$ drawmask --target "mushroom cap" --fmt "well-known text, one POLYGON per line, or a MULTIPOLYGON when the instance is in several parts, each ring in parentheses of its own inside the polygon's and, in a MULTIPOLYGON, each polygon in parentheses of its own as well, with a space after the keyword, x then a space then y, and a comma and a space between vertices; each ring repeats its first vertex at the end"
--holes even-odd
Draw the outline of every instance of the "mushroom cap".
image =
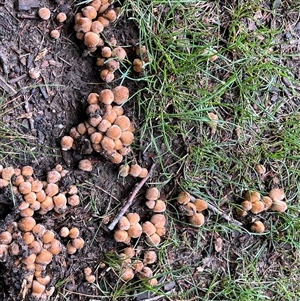
POLYGON ((63 237, 67 237, 69 234, 69 229, 66 227, 62 227, 60 230, 60 236, 63 237))
POLYGON ((191 201, 191 197, 189 193, 185 191, 181 191, 183 192, 180 192, 177 198, 178 203, 181 204, 185 205, 186 204, 191 201))
POLYGON ((97 11, 94 6, 89 5, 82 8, 82 14, 85 18, 86 17, 91 20, 95 19, 97 16, 97 11))
MULTIPOLYGON (((10 181, 13 176, 15 173, 14 168, 12 167, 5 167, 7 168, 3 168, 1 175, 4 180, 10 181)), ((31 173, 30 177, 32 175, 31 173)))
POLYGON ((128 236, 129 236, 127 231, 118 229, 116 231, 115 229, 114 235, 114 239, 118 242, 125 242, 127 240, 128 236))
POLYGON ((259 192, 255 191, 247 191, 245 195, 245 200, 246 200, 253 203, 259 201, 260 201, 261 197, 259 192))
POLYGON ((272 206, 273 202, 273 201, 270 197, 266 196, 265 195, 262 199, 262 203, 263 202, 265 206, 265 210, 267 210, 272 206))
POLYGON ((132 268, 136 271, 134 272, 138 272, 142 271, 142 270, 144 266, 143 262, 140 260, 136 260, 132 263, 131 267, 132 265, 132 268))
POLYGON ((153 212, 157 213, 161 213, 166 211, 166 203, 163 201, 159 199, 155 201, 155 205, 152 210, 153 210, 153 212))
POLYGON ((131 258, 135 256, 135 251, 133 247, 127 247, 123 249, 123 253, 129 258, 131 258))
POLYGON ((119 168, 119 176, 122 177, 127 177, 129 172, 130 167, 129 166, 129 165, 124 164, 126 165, 121 165, 119 168))
POLYGON ((84 238, 78 237, 71 240, 73 241, 71 242, 73 247, 75 247, 77 249, 82 249, 84 246, 85 243, 83 239, 84 238))
POLYGON ((7 231, 4 231, 0 233, 0 244, 5 244, 7 245, 11 243, 12 241, 12 237, 11 233, 7 231))
POLYGON ((106 131, 106 135, 111 138, 115 140, 120 138, 122 133, 121 129, 120 128, 118 125, 113 125, 106 131))
POLYGON ((135 224, 130 226, 128 230, 128 235, 133 238, 137 238, 141 236, 142 232, 142 226, 138 223, 135 224))
POLYGON ((130 223, 130 225, 134 225, 138 223, 140 221, 140 217, 138 213, 128 213, 126 216, 130 223))
POLYGON ((63 151, 70 150, 72 148, 74 141, 74 139, 70 136, 63 136, 60 143, 61 143, 61 147, 63 151))
POLYGON ((122 142, 124 146, 128 146, 132 144, 134 140, 134 134, 132 132, 128 131, 124 131, 120 134, 122 135, 119 137, 122 142))
POLYGON ((38 14, 41 19, 46 20, 50 19, 51 15, 51 14, 50 10, 46 7, 43 7, 39 9, 38 14))
POLYGON ((142 224, 142 232, 148 236, 150 236, 154 234, 155 232, 156 234, 156 228, 150 221, 146 221, 146 222, 142 224))
POLYGON ((152 234, 151 236, 147 236, 146 239, 146 241, 149 245, 154 246, 158 246, 160 244, 161 240, 160 236, 156 233, 152 234))
POLYGON ((144 264, 152 264, 157 261, 157 256, 156 252, 152 250, 149 250, 144 253, 144 258, 143 260, 144 264))
POLYGON ((278 201, 280 200, 274 201, 273 199, 273 203, 271 207, 271 210, 279 212, 285 212, 287 209, 287 204, 283 201, 278 201))
POLYGON ((145 196, 147 200, 157 200, 160 196, 160 191, 155 187, 151 187, 147 189, 146 192, 145 196))
MULTIPOLYGON (((78 17, 78 19, 76 21, 74 28, 75 31, 85 33, 89 32, 91 28, 92 22, 89 18, 83 17, 78 17)), ((84 39, 84 36, 83 37, 84 39)))
POLYGON ((79 229, 76 227, 72 227, 69 231, 69 237, 73 239, 79 237, 80 233, 79 229))
POLYGON ((156 228, 156 234, 158 234, 160 236, 164 236, 165 235, 167 231, 166 227, 159 227, 161 228, 156 228))
POLYGON ((285 198, 285 194, 283 189, 281 188, 273 188, 269 193, 269 197, 274 201, 281 201, 285 198))
POLYGON ((261 201, 255 201, 257 202, 253 202, 252 205, 251 211, 253 214, 257 214, 265 210, 265 206, 263 202, 261 201))
POLYGON ((161 228, 165 226, 166 222, 166 217, 162 214, 154 214, 151 218, 150 220, 155 227, 157 228, 161 228))
POLYGON ((56 19, 57 21, 61 23, 65 21, 67 19, 67 15, 63 12, 61 12, 57 14, 56 19))
POLYGON ((263 223, 260 221, 255 221, 251 226, 251 231, 258 233, 263 233, 265 231, 265 227, 263 223))
POLYGON ((88 47, 96 47, 98 44, 100 40, 100 39, 99 35, 93 32, 89 31, 90 32, 86 32, 84 36, 84 44, 88 47))
POLYGON ((196 215, 197 209, 194 203, 190 202, 188 202, 185 206, 184 204, 185 214, 185 215, 189 216, 193 216, 195 213, 196 215))
MULTIPOLYGON (((33 175, 34 171, 32 167, 27 165, 28 166, 23 166, 21 170, 21 174, 25 177, 29 177, 33 175)), ((1 172, 3 173, 3 171, 1 172)), ((3 174, 2 175, 3 178, 3 174)))
POLYGON ((102 23, 100 21, 96 20, 94 22, 93 20, 91 27, 91 31, 97 34, 101 33, 103 31, 104 27, 102 23))
POLYGON ((122 61, 123 60, 126 58, 127 54, 124 48, 123 48, 119 46, 115 48, 112 52, 112 56, 116 57, 120 60, 122 61))
POLYGON ((122 270, 121 277, 120 275, 121 280, 125 281, 129 281, 134 278, 135 272, 134 274, 134 270, 130 267, 125 267, 127 268, 123 269, 122 270))
POLYGON ((114 9, 110 9, 106 11, 103 15, 103 16, 111 22, 114 22, 117 18, 117 14, 115 10, 114 9))
POLYGON ((133 176, 134 177, 138 177, 141 172, 142 168, 140 165, 136 164, 132 164, 130 167, 130 169, 129 174, 133 176))
POLYGON ((112 82, 114 79, 114 73, 107 69, 103 69, 100 73, 100 76, 102 80, 108 83, 112 82))
POLYGON ((22 231, 26 232, 31 231, 36 224, 36 222, 34 218, 32 217, 23 217, 18 223, 18 228, 22 231))
POLYGON ((39 281, 35 280, 33 280, 32 285, 32 292, 38 294, 40 294, 44 292, 45 290, 45 285, 41 284, 39 281))
POLYGON ((52 242, 54 239, 54 232, 50 231, 51 230, 46 230, 44 234, 42 235, 41 240, 42 242, 46 244, 52 242))
POLYGON ((135 60, 134 58, 133 65, 133 70, 138 73, 143 72, 144 68, 142 67, 144 67, 144 63, 141 59, 137 58, 135 60))
POLYGON ((112 55, 112 51, 110 47, 106 46, 102 48, 101 53, 102 57, 106 58, 110 58, 112 55))
POLYGON ((112 91, 114 95, 114 102, 119 105, 123 104, 124 102, 128 100, 129 96, 129 89, 127 87, 123 86, 118 86, 113 89, 112 90, 112 91))
POLYGON ((111 104, 114 100, 114 96, 113 92, 109 89, 104 89, 100 92, 99 96, 100 102, 106 105, 109 104, 111 104))
POLYGON ((252 207, 252 202, 246 200, 242 202, 241 205, 244 211, 250 211, 252 207))
POLYGON ((121 218, 118 223, 118 228, 121 230, 128 230, 130 227, 130 223, 127 217, 125 216, 121 217, 121 218))
POLYGON ((195 199, 194 202, 193 202, 196 207, 197 212, 201 212, 207 209, 208 207, 207 202, 205 200, 199 199, 195 199))
POLYGON ((197 213, 194 215, 189 217, 189 220, 192 225, 196 227, 199 227, 203 225, 205 221, 204 215, 201 213, 197 213))
POLYGON ((47 265, 48 264, 52 261, 53 256, 52 253, 51 253, 47 250, 43 249, 37 256, 35 262, 41 264, 47 265))
POLYGON ((91 161, 87 159, 82 159, 84 160, 79 161, 79 165, 78 166, 80 170, 87 171, 89 172, 92 171, 93 167, 91 161))

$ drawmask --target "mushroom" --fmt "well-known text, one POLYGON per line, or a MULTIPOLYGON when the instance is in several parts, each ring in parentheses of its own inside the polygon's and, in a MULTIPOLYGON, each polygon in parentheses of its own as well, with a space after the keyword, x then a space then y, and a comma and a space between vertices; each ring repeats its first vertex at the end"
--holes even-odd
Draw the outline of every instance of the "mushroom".
POLYGON ((126 216, 125 216, 121 217, 121 218, 118 223, 118 228, 121 230, 127 230, 129 229, 131 225, 130 226, 130 222, 126 216))
POLYGON ((86 171, 88 172, 92 171, 93 167, 91 161, 87 159, 84 159, 79 162, 79 166, 78 166, 80 170, 86 171))
POLYGON ((58 39, 60 36, 60 32, 58 30, 54 29, 55 30, 51 30, 50 33, 50 37, 54 39, 58 39))
POLYGON ((116 231, 115 229, 114 235, 114 239, 118 242, 124 242, 128 239, 128 235, 129 236, 127 231, 118 229, 116 231))
POLYGON ((122 268, 122 272, 120 278, 120 279, 126 282, 127 281, 129 281, 134 278, 134 271, 131 267, 127 267, 123 269, 122 268))
POLYGON ((91 20, 95 19, 97 16, 97 11, 94 6, 89 5, 82 8, 82 14, 85 18, 86 17, 91 20))
POLYGON ((283 189, 278 188, 274 188, 269 192, 269 196, 274 202, 278 201, 282 201, 285 197, 285 194, 283 189))
POLYGON ((273 199, 273 203, 271 207, 271 210, 279 212, 285 212, 287 209, 287 204, 283 201, 278 201, 280 200, 274 201, 273 199))
POLYGON ((146 242, 151 246, 158 246, 160 244, 161 240, 160 236, 156 233, 152 234, 151 236, 147 236, 146 238, 146 242))
POLYGON ((191 197, 189 193, 185 191, 181 191, 183 192, 180 192, 177 198, 178 203, 184 205, 185 205, 189 202, 191 201, 191 197))
POLYGON ((265 210, 265 206, 263 202, 261 201, 255 201, 257 202, 253 202, 252 205, 251 210, 250 210, 253 214, 257 214, 265 210))
POLYGON ((160 193, 158 189, 155 187, 150 187, 152 188, 148 188, 146 191, 146 192, 145 196, 147 200, 156 200, 160 197, 160 193))
POLYGON ((114 102, 119 105, 123 104, 124 102, 128 100, 129 96, 129 91, 127 87, 123 86, 118 86, 113 89, 112 90, 112 91, 114 95, 114 102))
POLYGON ((133 60, 133 70, 138 73, 140 73, 144 71, 144 61, 140 60, 142 59, 137 58, 133 60))
POLYGON ((57 14, 56 19, 59 23, 63 23, 65 20, 66 22, 67 16, 64 12, 61 12, 57 14))
POLYGON ((90 31, 90 32, 85 33, 84 38, 84 44, 88 47, 90 48, 95 47, 97 46, 100 40, 100 39, 99 35, 95 33, 90 31))
POLYGON ((47 20, 50 19, 51 14, 50 10, 46 7, 43 7, 39 9, 38 13, 39 17, 43 20, 47 20))
POLYGON ((157 258, 157 255, 155 251, 149 250, 150 251, 146 251, 144 254, 144 258, 143 260, 144 264, 154 264, 152 263, 156 262, 157 258))
POLYGON ((35 262, 39 264, 47 265, 48 264, 52 261, 53 256, 52 253, 47 250, 43 249, 36 257, 36 258, 35 262))
POLYGON ((199 227, 203 225, 205 221, 204 215, 201 213, 198 213, 194 214, 195 215, 189 217, 189 220, 192 225, 196 227, 199 227))
POLYGON ((260 221, 255 221, 251 226, 251 231, 258 233, 263 233, 265 231, 265 227, 263 223, 260 221))
POLYGON ((74 140, 71 136, 63 136, 61 140, 61 147, 63 151, 70 150, 72 148, 74 140))
POLYGON ((151 221, 146 221, 146 222, 142 224, 142 232, 148 236, 150 236, 154 234, 155 232, 156 234, 156 228, 153 223, 149 222, 151 221))

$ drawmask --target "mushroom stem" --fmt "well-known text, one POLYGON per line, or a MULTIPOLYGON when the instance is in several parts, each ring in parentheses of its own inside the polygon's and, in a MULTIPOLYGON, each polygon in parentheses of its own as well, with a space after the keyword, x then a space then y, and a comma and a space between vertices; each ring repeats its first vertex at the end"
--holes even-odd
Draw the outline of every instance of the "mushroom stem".
MULTIPOLYGON (((244 226, 243 225, 242 223, 236 220, 225 213, 219 210, 218 208, 207 201, 207 207, 216 214, 220 216, 224 219, 230 223, 240 227, 244 226)), ((195 197, 193 196, 191 196, 191 200, 194 201, 195 197)))
POLYGON ((121 210, 117 216, 111 223, 108 227, 109 230, 113 230, 116 225, 119 221, 124 215, 128 209, 132 204, 136 196, 140 190, 149 178, 151 175, 155 167, 155 162, 151 167, 147 176, 140 181, 141 182, 137 184, 132 192, 125 205, 123 206, 121 210))

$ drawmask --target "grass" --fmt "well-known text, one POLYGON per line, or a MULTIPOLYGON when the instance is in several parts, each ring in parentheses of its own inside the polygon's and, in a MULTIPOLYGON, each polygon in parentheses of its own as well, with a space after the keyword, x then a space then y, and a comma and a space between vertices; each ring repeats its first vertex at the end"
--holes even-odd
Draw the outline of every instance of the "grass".
MULTIPOLYGON (((199 232, 190 228, 182 221, 174 203, 170 200, 169 213, 170 231, 166 240, 159 250, 160 263, 159 272, 163 283, 176 282, 176 294, 170 298, 174 300, 193 300, 198 297, 207 300, 299 300, 299 277, 296 272, 299 261, 299 237, 297 237, 299 212, 299 158, 300 154, 299 133, 299 91, 294 88, 300 85, 293 68, 289 68, 294 46, 289 46, 282 33, 287 25, 296 22, 287 17, 283 7, 275 8, 269 7, 262 1, 241 1, 237 3, 209 1, 129 1, 124 1, 123 12, 137 23, 140 33, 140 43, 147 46, 151 62, 146 68, 144 75, 148 86, 137 95, 140 113, 145 119, 141 122, 140 139, 151 142, 144 146, 144 151, 153 150, 162 167, 161 185, 176 183, 179 189, 185 189, 197 196, 208 200, 224 211, 235 216, 235 208, 247 190, 256 189, 265 195, 277 182, 285 189, 289 209, 285 214, 267 213, 253 218, 262 220, 268 229, 264 235, 256 235, 249 232, 249 220, 245 219, 245 228, 238 229, 224 221, 221 216, 207 215, 207 222, 199 232), (209 111, 217 114, 219 118, 216 133, 212 135, 208 115, 209 111), (268 175, 265 179, 255 171, 256 164, 263 164, 267 169, 268 175), (215 249, 216 237, 220 237, 223 242, 223 249, 217 253, 215 249), (175 251, 175 261, 168 260, 175 251), (188 249, 187 257, 179 253, 188 249), (175 268, 179 263, 185 268, 175 268), (282 23, 275 23, 276 17, 282 23)), ((292 1, 289 6, 294 13, 300 8, 296 1, 292 1)))

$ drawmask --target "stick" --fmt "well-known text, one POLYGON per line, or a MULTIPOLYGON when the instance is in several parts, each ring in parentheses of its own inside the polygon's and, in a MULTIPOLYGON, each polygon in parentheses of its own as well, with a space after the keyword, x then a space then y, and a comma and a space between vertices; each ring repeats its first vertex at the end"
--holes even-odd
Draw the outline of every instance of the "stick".
POLYGON ((121 210, 119 214, 117 216, 111 223, 108 227, 109 230, 113 230, 116 225, 118 222, 124 215, 128 209, 132 204, 136 196, 139 191, 143 186, 149 178, 154 170, 155 165, 154 163, 151 167, 147 176, 141 180, 141 181, 135 188, 131 194, 128 200, 121 210))
MULTIPOLYGON (((240 222, 231 217, 225 213, 221 211, 215 206, 207 202, 207 204, 208 208, 216 214, 220 216, 224 219, 228 221, 229 223, 234 224, 237 226, 241 227, 243 224, 240 222)), ((192 197, 192 201, 196 199, 193 195, 192 197)))
POLYGON ((11 95, 15 95, 17 92, 8 84, 7 83, 5 79, 5 78, 0 75, 0 87, 7 92, 7 93, 11 95))

